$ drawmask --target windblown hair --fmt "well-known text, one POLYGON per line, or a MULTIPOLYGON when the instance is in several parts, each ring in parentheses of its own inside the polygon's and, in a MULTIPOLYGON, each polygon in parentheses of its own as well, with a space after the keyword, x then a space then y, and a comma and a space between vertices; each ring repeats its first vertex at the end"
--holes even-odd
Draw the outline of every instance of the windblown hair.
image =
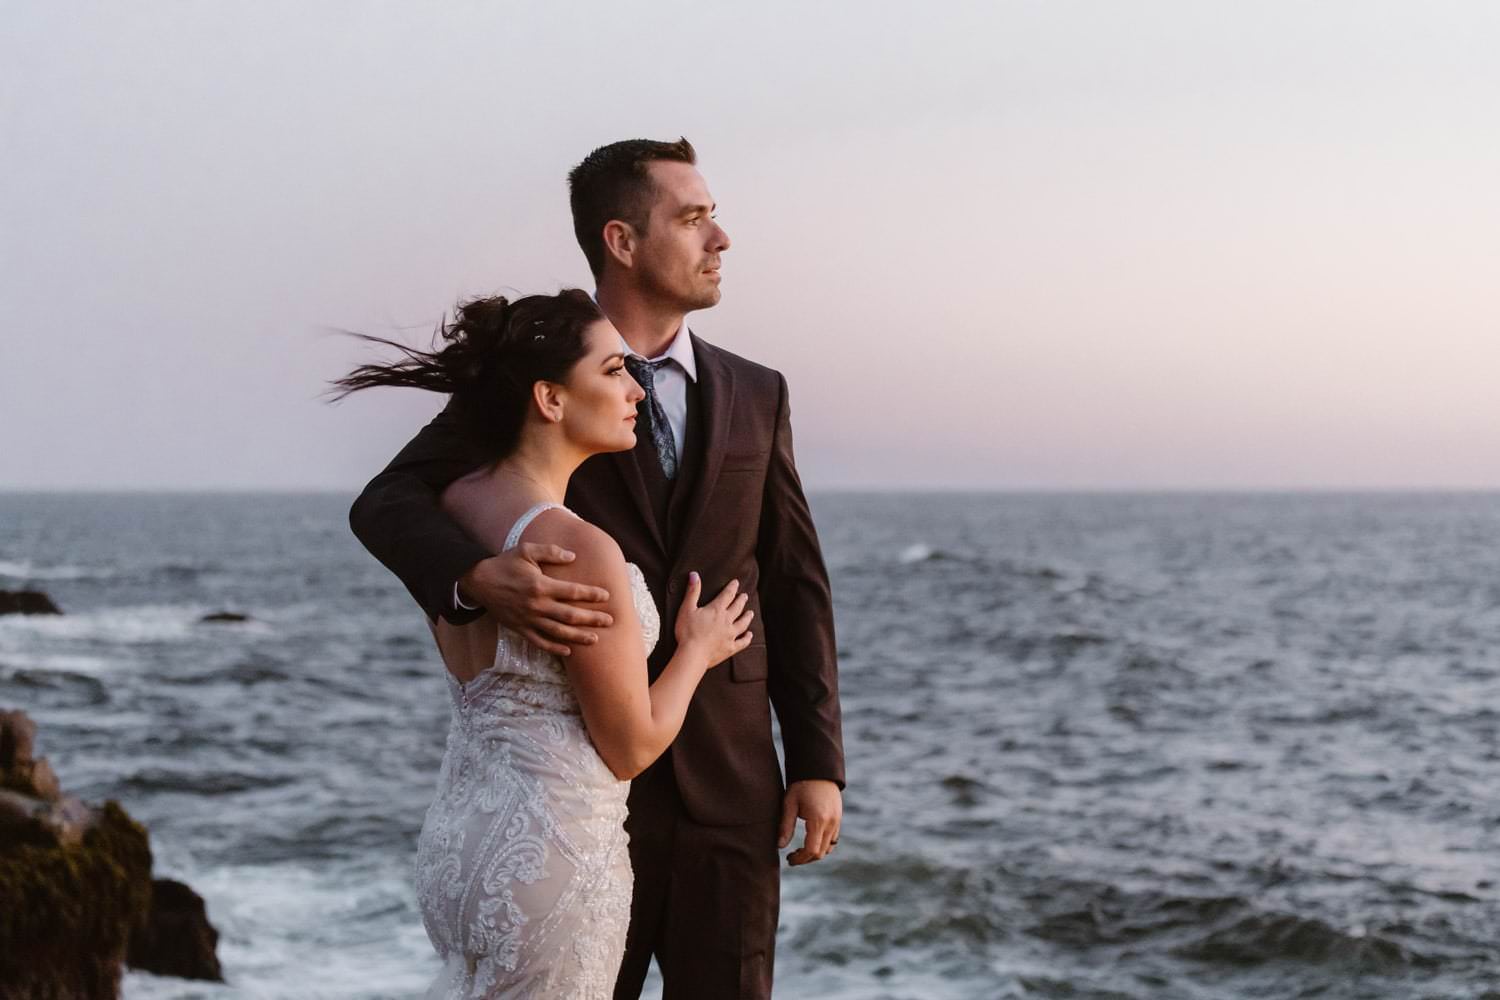
POLYGON ((603 234, 604 225, 613 220, 625 221, 643 235, 646 231, 656 188, 648 172, 650 162, 662 160, 696 164, 696 153, 690 142, 684 137, 674 142, 639 139, 619 141, 595 149, 569 173, 568 180, 575 236, 596 279, 602 275, 606 256, 603 234))
POLYGON ((397 349, 403 356, 397 361, 361 365, 332 383, 335 401, 359 390, 382 386, 410 387, 451 394, 457 413, 477 439, 491 446, 497 459, 509 454, 517 445, 536 381, 562 382, 587 351, 586 330, 603 315, 589 294, 579 289, 566 289, 554 296, 532 295, 510 301, 500 296, 473 299, 456 306, 452 322, 442 321, 433 335, 434 350, 422 351, 385 338, 355 333, 360 339, 397 349))

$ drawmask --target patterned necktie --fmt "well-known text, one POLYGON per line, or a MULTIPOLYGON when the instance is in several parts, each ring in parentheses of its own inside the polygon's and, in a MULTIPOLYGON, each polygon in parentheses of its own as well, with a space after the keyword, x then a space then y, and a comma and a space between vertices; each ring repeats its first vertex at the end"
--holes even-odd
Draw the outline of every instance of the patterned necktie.
POLYGON ((623 361, 632 376, 645 392, 652 438, 665 479, 674 480, 677 469, 677 457, 675 439, 664 409, 657 395, 654 383, 656 371, 670 362, 669 357, 651 361, 630 354, 623 361))

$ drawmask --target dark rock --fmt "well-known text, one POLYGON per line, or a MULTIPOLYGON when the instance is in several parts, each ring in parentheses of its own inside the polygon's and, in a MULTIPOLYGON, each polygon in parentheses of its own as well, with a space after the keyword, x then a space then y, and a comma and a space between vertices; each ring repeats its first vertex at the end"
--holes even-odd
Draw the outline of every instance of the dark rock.
POLYGON ((40 800, 8 790, 0 789, 0 838, 20 839, 48 846, 54 846, 58 839, 48 832, 37 814, 45 805, 40 800))
POLYGON ((35 759, 35 723, 21 711, 0 712, 0 789, 7 789, 50 802, 57 802, 62 796, 58 780, 47 759, 35 759))
POLYGON ((0 1000, 32 1000, 36 998, 81 998, 103 1000, 116 997, 129 940, 145 923, 150 903, 150 853, 146 831, 112 801, 107 802, 77 844, 48 846, 28 839, 28 827, 0 827, 0 1000))
POLYGON ((30 765, 28 779, 35 795, 44 801, 57 802, 63 797, 59 781, 47 758, 42 758, 35 761, 30 765))
POLYGON ((7 789, 50 802, 58 801, 63 795, 57 778, 49 762, 44 758, 39 760, 15 764, 8 768, 0 767, 0 789, 7 789))
POLYGON ((203 899, 189 887, 178 881, 159 879, 152 882, 152 899, 146 927, 131 937, 127 960, 130 967, 159 975, 222 982, 223 976, 215 951, 218 934, 208 920, 203 899))
POLYGON ((201 623, 235 623, 246 622, 250 620, 249 616, 241 613, 225 611, 208 614, 199 619, 201 623))
POLYGON ((55 615, 63 613, 46 593, 35 591, 14 591, 0 590, 0 615, 11 614, 50 614, 55 615))
POLYGON ((29 763, 34 760, 35 724, 24 712, 17 710, 0 712, 0 771, 7 771, 18 763, 29 763))
POLYGON ((80 844, 97 819, 95 812, 74 796, 61 796, 56 800, 50 801, 8 789, 0 789, 0 836, 40 846, 71 847, 80 844))
POLYGON ((151 881, 151 857, 147 832, 112 800, 97 810, 63 792, 45 759, 34 759, 35 725, 23 712, 0 712, 0 1000, 111 1000, 117 996, 124 963, 141 951, 147 971, 223 981, 214 952, 217 935, 206 919, 202 900, 180 883, 151 881))

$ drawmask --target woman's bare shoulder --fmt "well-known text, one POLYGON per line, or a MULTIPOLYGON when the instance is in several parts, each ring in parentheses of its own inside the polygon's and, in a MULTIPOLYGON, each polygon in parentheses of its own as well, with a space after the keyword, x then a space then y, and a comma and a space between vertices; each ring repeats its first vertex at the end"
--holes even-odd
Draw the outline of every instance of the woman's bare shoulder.
POLYGON ((566 510, 552 509, 541 513, 522 535, 522 541, 557 545, 573 552, 576 558, 573 565, 583 567, 606 568, 625 564, 623 553, 615 539, 603 530, 566 510))

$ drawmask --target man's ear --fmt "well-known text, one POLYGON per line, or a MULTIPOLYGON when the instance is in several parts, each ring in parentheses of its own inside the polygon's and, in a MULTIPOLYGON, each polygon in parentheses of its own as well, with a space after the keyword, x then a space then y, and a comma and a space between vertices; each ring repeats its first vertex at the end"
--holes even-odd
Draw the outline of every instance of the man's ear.
POLYGON ((634 252, 637 246, 637 237, 632 226, 622 220, 611 220, 605 224, 603 232, 604 247, 607 254, 622 266, 628 268, 632 265, 634 252))
POLYGON ((532 403, 544 420, 555 423, 561 421, 563 414, 563 404, 561 390, 561 386, 553 382, 538 380, 532 386, 532 403))

